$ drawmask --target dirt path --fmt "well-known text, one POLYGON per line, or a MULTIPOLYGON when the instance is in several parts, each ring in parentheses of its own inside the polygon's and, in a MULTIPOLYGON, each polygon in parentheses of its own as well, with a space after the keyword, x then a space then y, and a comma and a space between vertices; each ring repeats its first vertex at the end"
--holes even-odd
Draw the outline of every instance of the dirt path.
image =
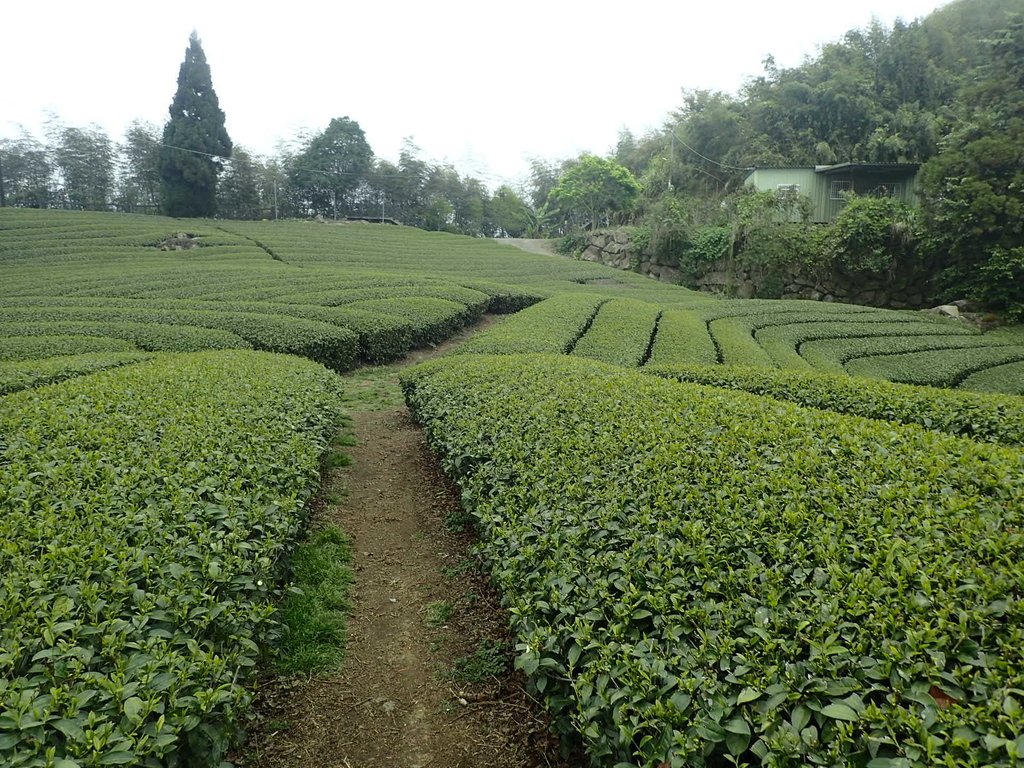
POLYGON ((533 253, 548 255, 558 255, 554 249, 554 241, 550 239, 501 238, 498 242, 516 246, 523 250, 533 253))
MULTIPOLYGON (((521 678, 509 672, 512 645, 498 603, 470 553, 468 535, 451 531, 444 521, 459 517, 459 507, 452 490, 404 406, 395 406, 398 365, 358 371, 350 378, 358 392, 352 417, 357 445, 350 450, 352 466, 336 472, 347 496, 321 512, 320 521, 338 525, 351 537, 355 576, 346 659, 340 672, 328 676, 271 682, 263 696, 256 733, 245 763, 260 768, 295 767, 382 768, 532 768, 573 765, 558 758, 558 746, 536 706, 523 690, 521 678)), ((441 353, 458 340, 430 352, 416 354, 416 359, 441 353)))

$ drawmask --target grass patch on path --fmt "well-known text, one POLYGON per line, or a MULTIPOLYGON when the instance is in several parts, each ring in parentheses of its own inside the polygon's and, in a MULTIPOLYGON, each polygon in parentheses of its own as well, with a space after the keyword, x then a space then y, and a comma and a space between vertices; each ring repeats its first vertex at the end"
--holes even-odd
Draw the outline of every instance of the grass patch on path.
POLYGON ((352 555, 348 537, 337 527, 329 526, 312 533, 308 539, 296 549, 292 559, 295 591, 282 603, 281 612, 285 630, 275 667, 282 675, 337 670, 343 658, 347 640, 346 620, 350 607, 348 593, 353 577, 350 565, 352 555))

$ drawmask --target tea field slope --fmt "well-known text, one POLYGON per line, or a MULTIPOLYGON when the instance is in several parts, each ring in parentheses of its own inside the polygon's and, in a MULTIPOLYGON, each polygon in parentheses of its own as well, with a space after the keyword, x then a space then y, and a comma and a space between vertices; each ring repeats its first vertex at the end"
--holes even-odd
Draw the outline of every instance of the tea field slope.
POLYGON ((0 210, 0 764, 217 764, 251 695, 252 662, 277 634, 275 598, 305 518, 327 433, 339 422, 352 367, 400 360, 417 347, 433 348, 487 314, 489 330, 405 377, 406 397, 479 528, 482 554, 512 613, 520 666, 566 732, 585 741, 593 766, 857 764, 865 766, 1012 765, 1024 755, 1022 736, 1024 529, 1024 332, 1018 327, 988 331, 925 313, 807 302, 718 299, 598 265, 514 249, 499 242, 368 224, 196 221, 90 213, 0 210))
POLYGON ((661 296, 673 301, 708 301, 706 297, 597 265, 525 252, 498 242, 397 227, 284 222, 257 223, 193 221, 96 213, 2 209, 0 215, 0 326, 6 336, 75 336, 119 339, 150 352, 238 347, 299 354, 342 371, 363 362, 379 363, 402 357, 413 347, 439 343, 484 313, 515 313, 558 291, 661 296))
MULTIPOLYGON (((638 365, 706 364, 839 373, 938 387, 954 387, 1015 394, 1023 390, 1017 376, 1024 361, 1024 339, 1010 327, 984 333, 965 322, 924 313, 802 301, 733 300, 667 302, 659 295, 632 294, 634 311, 620 311, 613 319, 614 298, 567 349, 596 351, 586 356, 634 367, 638 365), (652 312, 641 309, 640 299, 652 312), (643 354, 635 354, 638 343, 643 354)), ((533 321, 534 313, 522 313, 474 341, 473 351, 511 353, 560 349, 562 329, 553 325, 548 332, 533 321)))
POLYGON ((517 661, 567 732, 583 738, 594 765, 650 768, 725 765, 1017 765, 1024 754, 1024 713, 1015 693, 1024 681, 1024 543, 1024 452, 906 425, 814 410, 746 393, 666 380, 572 356, 459 356, 413 369, 404 379, 408 401, 460 491, 482 537, 481 550, 508 603, 519 638, 517 661))

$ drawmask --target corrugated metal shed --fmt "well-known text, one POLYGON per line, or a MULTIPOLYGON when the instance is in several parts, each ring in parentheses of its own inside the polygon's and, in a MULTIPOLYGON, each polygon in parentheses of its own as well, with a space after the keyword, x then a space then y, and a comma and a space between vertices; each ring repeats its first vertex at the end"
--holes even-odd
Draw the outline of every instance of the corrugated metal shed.
POLYGON ((832 165, 822 165, 811 167, 760 167, 752 169, 744 182, 762 191, 792 188, 812 201, 812 222, 826 223, 835 220, 845 204, 846 196, 851 192, 858 195, 881 195, 895 197, 910 205, 917 205, 917 180, 918 164, 903 163, 895 164, 843 163, 832 165))

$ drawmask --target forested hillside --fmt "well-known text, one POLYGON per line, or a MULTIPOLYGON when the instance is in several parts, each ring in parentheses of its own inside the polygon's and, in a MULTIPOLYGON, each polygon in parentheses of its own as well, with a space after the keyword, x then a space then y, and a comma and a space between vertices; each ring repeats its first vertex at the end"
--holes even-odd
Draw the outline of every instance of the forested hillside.
POLYGON ((685 92, 682 106, 670 117, 664 130, 641 138, 622 133, 614 157, 642 181, 651 197, 670 188, 693 196, 733 190, 752 166, 821 164, 839 162, 925 162, 947 147, 950 135, 968 121, 978 119, 977 108, 987 104, 982 95, 1017 98, 1021 92, 1010 70, 1022 57, 1004 39, 1020 29, 1011 22, 1022 7, 1014 0, 958 0, 915 22, 898 22, 890 29, 875 21, 821 47, 818 55, 793 68, 778 68, 772 56, 765 58, 763 74, 753 78, 736 95, 700 90, 685 92))
MULTIPOLYGON (((769 55, 762 72, 735 94, 697 90, 685 92, 682 104, 661 129, 640 138, 624 131, 611 158, 638 181, 643 193, 635 197, 606 194, 598 216, 584 217, 583 227, 639 223, 641 243, 656 256, 678 264, 684 273, 728 253, 760 268, 784 261, 867 266, 883 274, 901 261, 929 265, 932 296, 939 301, 968 296, 988 308, 1017 315, 1022 312, 1024 176, 1024 31, 1017 0, 956 0, 921 20, 896 23, 890 30, 876 21, 820 48, 819 54, 792 68, 780 68, 769 55), (921 163, 919 207, 895 205, 892 201, 865 202, 849 213, 833 236, 814 226, 778 226, 780 211, 789 221, 799 217, 799 206, 768 194, 751 200, 742 185, 751 168, 844 163, 921 163)), ((532 198, 552 234, 572 233, 585 209, 579 198, 567 207, 567 179, 586 157, 555 165, 538 162, 533 165, 532 198)))

